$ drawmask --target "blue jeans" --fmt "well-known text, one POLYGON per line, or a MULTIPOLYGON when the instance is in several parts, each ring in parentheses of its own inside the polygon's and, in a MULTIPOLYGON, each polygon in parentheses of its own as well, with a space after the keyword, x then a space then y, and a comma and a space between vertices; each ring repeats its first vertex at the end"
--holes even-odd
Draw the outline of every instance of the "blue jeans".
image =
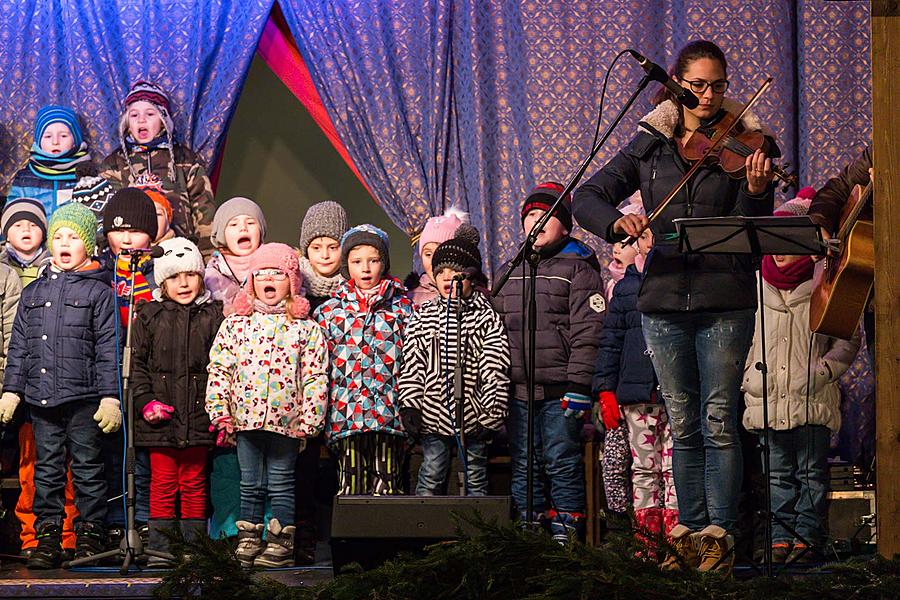
POLYGON ((737 527, 738 500, 742 479, 743 467, 738 428, 740 387, 755 322, 755 311, 749 309, 722 313, 676 313, 643 315, 642 327, 670 420, 673 439, 673 471, 678 499, 680 523, 696 532, 712 524, 733 532, 737 527))
MULTIPOLYGON (((585 498, 580 435, 582 420, 565 416, 559 399, 547 399, 535 403, 534 446, 534 510, 539 513, 547 510, 544 483, 541 476, 543 471, 549 481, 552 507, 558 512, 575 513, 585 513, 585 498)), ((525 511, 527 502, 527 402, 520 400, 511 400, 507 428, 511 452, 512 470, 512 497, 519 511, 525 511)))
POLYGON ((294 501, 294 476, 296 460, 300 446, 300 440, 272 432, 256 430, 237 432, 237 457, 241 472, 240 491, 240 519, 252 523, 262 523, 265 516, 267 498, 271 504, 271 514, 282 526, 293 525, 295 510, 294 501))
POLYGON ((107 488, 101 446, 102 433, 93 417, 98 407, 98 402, 79 401, 48 408, 30 406, 36 449, 36 458, 34 474, 35 494, 33 509, 36 518, 35 529, 39 529, 43 523, 51 522, 61 526, 65 513, 65 488, 67 480, 67 452, 71 460, 71 467, 75 492, 75 505, 79 512, 76 523, 83 522, 102 525, 106 515, 107 488))
MULTIPOLYGON (((772 525, 772 542, 799 542, 788 529, 792 529, 809 543, 818 544, 824 542, 826 536, 825 523, 827 512, 826 497, 829 479, 827 459, 830 437, 828 427, 810 424, 785 431, 768 430, 770 445, 770 462, 771 474, 770 487, 772 511, 787 527, 775 520, 772 525)), ((760 433, 761 444, 765 438, 760 433)))
MULTIPOLYGON (((418 480, 416 488, 416 495, 425 496, 440 495, 454 453, 458 455, 457 447, 455 438, 451 436, 431 434, 425 434, 422 441, 423 461, 418 474, 418 480)), ((486 496, 488 487, 486 442, 466 439, 467 475, 470 496, 486 496)))

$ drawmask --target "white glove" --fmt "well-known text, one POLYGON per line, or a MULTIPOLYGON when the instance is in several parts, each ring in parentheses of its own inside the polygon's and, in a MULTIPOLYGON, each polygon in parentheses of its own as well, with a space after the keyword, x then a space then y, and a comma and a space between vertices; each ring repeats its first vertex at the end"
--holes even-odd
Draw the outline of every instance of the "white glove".
POLYGON ((121 427, 122 421, 122 415, 120 403, 118 399, 108 397, 101 399, 99 407, 93 416, 93 418, 98 424, 103 433, 111 433, 116 431, 121 427))
POLYGON ((21 400, 21 399, 17 394, 10 392, 4 392, 0 398, 0 423, 7 424, 11 421, 17 407, 21 400))

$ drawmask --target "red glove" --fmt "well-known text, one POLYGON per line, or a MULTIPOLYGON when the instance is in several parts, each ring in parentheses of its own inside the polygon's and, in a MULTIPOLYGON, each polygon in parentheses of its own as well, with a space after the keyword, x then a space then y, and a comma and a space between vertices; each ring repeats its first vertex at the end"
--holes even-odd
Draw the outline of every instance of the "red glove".
POLYGON ((599 393, 599 398, 601 417, 604 425, 607 430, 615 429, 619 427, 621 420, 621 414, 615 392, 611 391, 603 391, 599 393))

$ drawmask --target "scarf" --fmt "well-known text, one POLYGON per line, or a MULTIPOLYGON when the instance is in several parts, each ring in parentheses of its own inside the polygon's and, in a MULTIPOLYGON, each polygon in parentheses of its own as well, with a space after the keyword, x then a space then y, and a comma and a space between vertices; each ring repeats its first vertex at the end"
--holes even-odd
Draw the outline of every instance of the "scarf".
POLYGON ((235 279, 239 286, 243 286, 250 274, 250 264, 252 255, 238 256, 231 254, 225 254, 223 251, 220 255, 223 263, 228 272, 222 270, 223 274, 230 275, 235 279))
POLYGON ((814 263, 811 257, 805 256, 798 260, 783 267, 778 266, 771 255, 767 255, 763 257, 761 271, 763 279, 778 290, 789 290, 793 289, 803 282, 812 278, 814 270, 814 263))
POLYGON ((33 174, 42 179, 59 181, 64 180, 74 181, 76 177, 76 165, 86 162, 90 162, 91 157, 87 149, 87 144, 83 141, 79 146, 59 155, 52 155, 41 150, 39 144, 34 144, 31 149, 28 167, 33 174))
POLYGON ((129 152, 134 153, 143 153, 158 149, 166 149, 171 151, 172 145, 167 136, 164 128, 161 133, 155 138, 146 144, 142 144, 136 141, 130 134, 125 136, 125 143, 129 152))
POLYGON ((317 297, 332 297, 344 280, 339 272, 330 277, 322 276, 315 272, 307 257, 300 257, 299 260, 300 269, 303 276, 308 296, 317 297))
MULTIPOLYGON (((116 258, 115 267, 114 289, 121 320, 125 327, 129 325, 127 321, 131 278, 130 263, 130 257, 122 256, 116 258)), ((135 307, 141 303, 153 300, 153 290, 144 272, 150 265, 152 259, 148 256, 143 256, 139 262, 134 275, 134 303, 135 307)))
POLYGON ((253 310, 260 313, 272 315, 273 314, 286 314, 286 300, 283 300, 276 305, 272 306, 265 303, 258 299, 253 299, 253 310))

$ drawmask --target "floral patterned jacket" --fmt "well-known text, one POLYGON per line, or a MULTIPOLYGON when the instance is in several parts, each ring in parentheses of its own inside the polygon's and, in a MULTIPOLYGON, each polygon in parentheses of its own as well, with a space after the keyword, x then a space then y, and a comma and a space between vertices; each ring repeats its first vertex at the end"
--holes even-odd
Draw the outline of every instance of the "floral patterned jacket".
POLYGON ((230 315, 222 324, 210 350, 209 376, 206 393, 206 409, 212 422, 222 417, 233 417, 235 430, 265 430, 295 438, 313 437, 320 433, 324 424, 327 398, 327 378, 328 356, 322 330, 311 319, 295 319, 289 322, 285 314, 268 314, 253 312, 250 316, 230 315))
POLYGON ((331 360, 331 389, 326 437, 330 445, 348 436, 369 432, 380 432, 395 435, 404 435, 400 421, 397 398, 404 330, 414 311, 412 301, 406 297, 406 290, 398 279, 388 278, 383 280, 371 295, 366 296, 357 290, 352 280, 343 283, 334 296, 316 310, 314 317, 325 332, 331 360))

